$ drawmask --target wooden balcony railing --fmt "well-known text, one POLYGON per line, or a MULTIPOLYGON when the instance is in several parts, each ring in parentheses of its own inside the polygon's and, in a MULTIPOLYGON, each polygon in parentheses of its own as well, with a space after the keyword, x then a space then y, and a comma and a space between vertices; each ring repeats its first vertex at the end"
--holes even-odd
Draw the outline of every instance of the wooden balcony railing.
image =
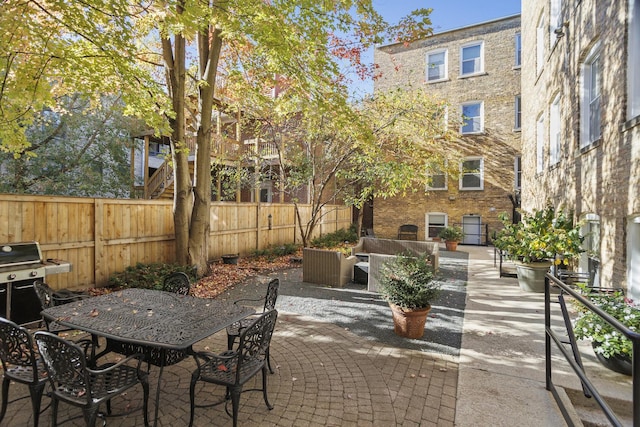
POLYGON ((167 188, 172 184, 174 178, 173 169, 166 160, 156 171, 149 179, 149 183, 146 190, 145 195, 145 199, 155 198, 167 188))

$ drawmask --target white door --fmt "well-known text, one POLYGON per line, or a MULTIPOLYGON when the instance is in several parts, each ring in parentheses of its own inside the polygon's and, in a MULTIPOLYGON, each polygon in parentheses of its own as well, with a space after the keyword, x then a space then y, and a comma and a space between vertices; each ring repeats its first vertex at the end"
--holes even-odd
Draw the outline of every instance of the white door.
POLYGON ((472 215, 467 215, 462 217, 463 225, 463 231, 465 235, 462 244, 481 245, 481 220, 480 216, 472 215))
POLYGON ((640 217, 635 217, 628 220, 627 227, 627 281, 628 297, 636 301, 640 300, 640 217))

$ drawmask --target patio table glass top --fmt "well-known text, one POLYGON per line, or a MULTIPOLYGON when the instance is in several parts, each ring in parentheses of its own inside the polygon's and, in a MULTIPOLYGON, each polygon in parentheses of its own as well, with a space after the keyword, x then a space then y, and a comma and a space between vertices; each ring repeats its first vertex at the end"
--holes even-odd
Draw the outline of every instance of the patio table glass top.
POLYGON ((67 327, 85 331, 89 333, 130 343, 169 349, 183 350, 255 312, 253 308, 237 305, 230 302, 179 295, 172 293, 146 289, 131 288, 46 309, 42 313, 45 318, 67 327))

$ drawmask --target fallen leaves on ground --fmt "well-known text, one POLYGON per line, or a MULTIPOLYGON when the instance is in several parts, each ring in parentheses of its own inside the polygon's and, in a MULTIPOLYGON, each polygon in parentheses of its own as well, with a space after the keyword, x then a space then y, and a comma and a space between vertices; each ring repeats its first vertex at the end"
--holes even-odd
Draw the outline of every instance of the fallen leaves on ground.
POLYGON ((197 283, 192 286, 191 295, 203 298, 213 298, 219 295, 228 289, 252 277, 269 274, 273 272, 298 266, 301 265, 295 261, 301 257, 301 254, 288 255, 274 258, 261 256, 259 257, 240 257, 237 265, 217 262, 210 265, 210 274, 200 279, 197 283))
MULTIPOLYGON (((231 264, 224 264, 221 260, 210 264, 210 273, 192 285, 190 294, 197 297, 206 298, 214 298, 222 293, 226 290, 252 277, 264 275, 281 270, 301 266, 302 251, 301 249, 296 253, 279 257, 253 256, 240 257, 237 265, 231 264)), ((105 287, 103 288, 92 288, 87 291, 91 296, 97 296, 112 292, 116 289, 105 287)))

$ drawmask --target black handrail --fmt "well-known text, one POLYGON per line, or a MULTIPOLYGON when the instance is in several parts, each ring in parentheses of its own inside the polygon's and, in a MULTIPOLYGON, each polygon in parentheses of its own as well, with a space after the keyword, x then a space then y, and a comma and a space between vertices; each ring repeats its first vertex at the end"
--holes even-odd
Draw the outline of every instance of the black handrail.
POLYGON ((632 380, 633 426, 640 427, 640 381, 636 381, 636 373, 640 373, 640 334, 631 330, 616 319, 566 284, 548 272, 545 277, 545 329, 546 389, 551 391, 567 423, 573 425, 567 410, 554 385, 552 379, 551 352, 551 339, 555 342, 558 348, 580 379, 582 383, 598 404, 613 426, 623 425, 595 388, 586 375, 583 368, 567 350, 560 339, 551 328, 551 302, 550 293, 551 283, 561 289, 561 291, 569 294, 581 304, 602 318, 612 326, 618 330, 627 338, 631 340, 633 348, 632 363, 632 380))

